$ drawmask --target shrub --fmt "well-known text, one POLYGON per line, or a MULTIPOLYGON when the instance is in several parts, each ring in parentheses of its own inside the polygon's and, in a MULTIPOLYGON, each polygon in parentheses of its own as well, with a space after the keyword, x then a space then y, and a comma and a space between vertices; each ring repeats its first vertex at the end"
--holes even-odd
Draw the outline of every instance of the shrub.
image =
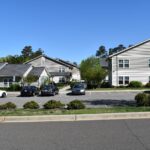
POLYGON ((73 100, 75 101, 71 101, 67 106, 68 109, 84 109, 85 107, 85 106, 82 102, 78 100, 73 100))
POLYGON ((110 88, 111 86, 112 85, 108 82, 104 82, 101 84, 101 88, 110 88))
POLYGON ((139 81, 132 81, 129 83, 129 87, 138 88, 142 87, 142 83, 139 81))
POLYGON ((2 104, 0 106, 0 110, 9 109, 16 109, 17 107, 14 103, 10 102, 6 102, 8 103, 2 104))
POLYGON ((25 109, 39 109, 39 107, 38 103, 34 101, 31 101, 26 103, 23 105, 24 110, 25 109))
POLYGON ((44 109, 50 109, 63 108, 64 104, 63 104, 59 101, 53 100, 51 100, 47 102, 43 105, 44 109))
POLYGON ((150 83, 147 83, 145 86, 145 87, 150 88, 150 83))
POLYGON ((70 88, 72 89, 75 84, 76 84, 80 82, 70 82, 70 88))
POLYGON ((135 98, 137 106, 150 106, 150 96, 148 94, 144 93, 140 93, 136 95, 135 98))
POLYGON ((18 84, 14 84, 10 85, 11 86, 7 89, 10 91, 20 91, 21 90, 21 86, 18 84))

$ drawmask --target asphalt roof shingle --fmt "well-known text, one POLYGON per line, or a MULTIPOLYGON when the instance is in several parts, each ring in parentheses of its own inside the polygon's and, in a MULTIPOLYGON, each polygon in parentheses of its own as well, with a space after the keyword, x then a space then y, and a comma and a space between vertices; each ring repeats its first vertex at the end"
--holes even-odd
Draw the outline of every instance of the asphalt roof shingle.
POLYGON ((23 76, 24 74, 31 66, 30 64, 6 64, 5 67, 3 67, 0 71, 0 76, 23 76))
POLYGON ((42 74, 42 73, 45 68, 46 67, 33 67, 31 71, 30 70, 29 75, 39 76, 38 77, 42 74))

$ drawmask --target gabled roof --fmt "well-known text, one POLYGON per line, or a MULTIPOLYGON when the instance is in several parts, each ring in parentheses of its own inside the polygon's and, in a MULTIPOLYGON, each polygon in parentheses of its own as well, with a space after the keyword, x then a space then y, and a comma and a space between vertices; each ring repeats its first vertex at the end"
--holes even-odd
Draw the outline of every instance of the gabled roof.
POLYGON ((1 69, 7 64, 9 63, 4 62, 0 62, 0 69, 1 69))
POLYGON ((61 59, 57 58, 56 60, 60 61, 61 62, 65 63, 74 67, 78 68, 77 65, 74 64, 68 61, 65 61, 61 59))
POLYGON ((31 75, 38 76, 39 77, 45 69, 45 67, 33 67, 31 71, 30 70, 29 75, 31 75))
POLYGON ((150 42, 150 38, 149 40, 147 40, 143 42, 142 42, 130 47, 123 50, 115 53, 111 55, 110 54, 108 58, 112 58, 112 57, 120 54, 133 49, 134 48, 138 47, 147 43, 150 42))
POLYGON ((41 55, 39 56, 34 58, 24 63, 25 64, 27 64, 33 61, 42 57, 46 57, 45 58, 57 63, 65 66, 71 68, 75 67, 76 66, 68 62, 64 61, 60 59, 56 59, 49 57, 45 55, 41 55))
POLYGON ((30 64, 6 64, 0 71, 0 76, 21 76, 21 78, 24 74, 31 66, 30 64))

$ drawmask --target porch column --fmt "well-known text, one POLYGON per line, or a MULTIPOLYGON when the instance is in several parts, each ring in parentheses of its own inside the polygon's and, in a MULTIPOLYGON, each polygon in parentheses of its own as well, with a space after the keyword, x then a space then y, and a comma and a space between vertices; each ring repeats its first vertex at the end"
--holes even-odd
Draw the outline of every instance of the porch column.
POLYGON ((13 76, 13 82, 16 82, 16 76, 13 76))

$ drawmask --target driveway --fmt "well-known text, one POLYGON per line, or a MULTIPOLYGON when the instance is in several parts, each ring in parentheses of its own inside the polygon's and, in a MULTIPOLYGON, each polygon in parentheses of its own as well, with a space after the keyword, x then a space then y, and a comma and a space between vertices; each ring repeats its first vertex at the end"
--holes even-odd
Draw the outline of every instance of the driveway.
POLYGON ((9 101, 13 102, 20 108, 22 107, 25 102, 33 100, 39 103, 41 107, 45 102, 47 102, 49 100, 60 100, 61 102, 66 104, 73 100, 77 99, 82 101, 87 105, 85 106, 92 108, 96 107, 100 107, 119 106, 124 106, 129 105, 127 106, 134 105, 135 103, 134 98, 137 93, 140 93, 137 91, 130 91, 110 92, 106 92, 88 91, 87 90, 86 95, 76 95, 78 96, 67 94, 70 92, 63 91, 65 92, 60 92, 60 94, 55 96, 49 96, 43 97, 39 96, 31 97, 20 97, 18 92, 12 93, 14 92, 8 92, 8 96, 5 98, 0 98, 0 103, 2 103, 9 102, 9 101))

